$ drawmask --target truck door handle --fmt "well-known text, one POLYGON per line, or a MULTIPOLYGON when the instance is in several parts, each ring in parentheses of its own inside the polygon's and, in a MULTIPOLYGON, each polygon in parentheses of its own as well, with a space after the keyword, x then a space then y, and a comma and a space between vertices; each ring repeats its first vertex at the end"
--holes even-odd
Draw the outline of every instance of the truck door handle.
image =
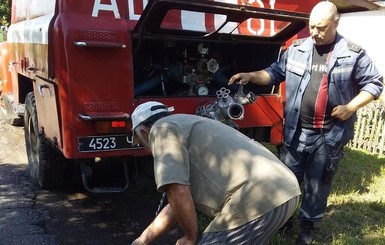
POLYGON ((39 86, 38 84, 38 88, 39 94, 43 97, 44 97, 43 90, 45 88, 49 90, 50 94, 51 94, 51 90, 50 92, 49 87, 47 84, 40 84, 39 86))
POLYGON ((95 41, 74 41, 73 44, 78 47, 84 47, 109 48, 117 48, 122 49, 126 48, 126 45, 123 43, 113 42, 95 41))

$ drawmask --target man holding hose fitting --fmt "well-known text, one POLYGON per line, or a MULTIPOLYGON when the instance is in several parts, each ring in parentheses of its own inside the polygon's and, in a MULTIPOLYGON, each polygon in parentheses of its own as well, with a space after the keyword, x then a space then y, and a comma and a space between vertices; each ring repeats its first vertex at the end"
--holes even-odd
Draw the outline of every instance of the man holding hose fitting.
POLYGON ((309 20, 309 26, 310 38, 297 40, 285 51, 280 59, 269 67, 259 71, 239 73, 230 78, 229 84, 237 83, 244 84, 249 82, 258 85, 279 85, 282 81, 286 81, 286 95, 283 146, 280 152, 280 158, 295 174, 300 184, 304 183, 302 204, 299 213, 301 228, 297 244, 311 244, 313 225, 322 219, 326 211, 327 199, 331 189, 331 178, 338 168, 339 162, 343 155, 343 148, 353 136, 357 110, 370 102, 374 99, 378 99, 383 89, 383 78, 370 58, 362 48, 341 36, 337 31, 339 16, 336 6, 330 2, 322 1, 312 9, 309 20))

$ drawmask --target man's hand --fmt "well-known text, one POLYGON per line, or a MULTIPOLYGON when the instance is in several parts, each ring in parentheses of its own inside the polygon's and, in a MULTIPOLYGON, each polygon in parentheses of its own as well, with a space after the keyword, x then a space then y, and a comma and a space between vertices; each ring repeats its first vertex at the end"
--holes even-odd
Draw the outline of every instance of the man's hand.
POLYGON ((348 119, 360 108, 366 105, 374 99, 373 95, 368 92, 364 91, 362 91, 346 105, 339 105, 333 108, 331 115, 333 117, 339 120, 344 121, 348 119))
POLYGON ((238 73, 234 75, 229 79, 228 84, 229 85, 233 84, 235 82, 239 84, 246 84, 250 81, 251 77, 251 74, 249 73, 238 73))
POLYGON ((340 105, 335 107, 334 107, 332 111, 331 116, 338 120, 343 121, 344 121, 350 118, 355 111, 355 110, 346 105, 340 105))
POLYGON ((137 239, 135 241, 134 240, 132 244, 131 242, 131 245, 147 245, 145 243, 141 242, 137 239))
POLYGON ((250 82, 256 85, 263 85, 261 86, 269 85, 271 79, 269 73, 264 70, 260 70, 260 71, 249 72, 239 73, 236 74, 231 77, 228 82, 228 86, 234 83, 242 84, 244 85, 250 82))
POLYGON ((177 240, 176 245, 193 245, 196 243, 193 241, 188 240, 186 236, 182 237, 181 239, 177 240))

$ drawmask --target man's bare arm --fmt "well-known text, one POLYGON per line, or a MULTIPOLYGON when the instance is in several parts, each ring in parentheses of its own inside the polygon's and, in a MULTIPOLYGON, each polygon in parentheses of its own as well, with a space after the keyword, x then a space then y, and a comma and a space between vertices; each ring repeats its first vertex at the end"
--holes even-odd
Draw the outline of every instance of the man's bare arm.
POLYGON ((155 219, 143 232, 132 244, 133 245, 148 245, 150 244, 163 235, 173 228, 176 223, 177 223, 172 211, 172 210, 169 204, 167 204, 161 211, 155 219))
POLYGON ((167 186, 167 191, 168 201, 171 206, 172 211, 175 218, 179 224, 185 235, 184 237, 178 240, 176 244, 184 245, 188 245, 195 244, 199 236, 198 231, 197 216, 192 196, 190 191, 190 187, 185 185, 177 184, 171 184, 167 186))

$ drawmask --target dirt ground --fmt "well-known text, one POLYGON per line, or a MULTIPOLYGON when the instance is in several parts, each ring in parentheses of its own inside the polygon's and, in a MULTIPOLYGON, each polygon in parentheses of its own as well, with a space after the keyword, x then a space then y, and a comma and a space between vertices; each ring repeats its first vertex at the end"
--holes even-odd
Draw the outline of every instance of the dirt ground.
MULTIPOLYGON (((82 190, 43 191, 35 187, 30 180, 24 141, 23 127, 14 127, 6 124, 0 113, 0 244, 15 245, 62 244, 109 245, 129 244, 153 219, 160 200, 160 194, 156 193, 153 186, 133 186, 123 193, 107 194, 92 194, 82 190)), ((177 227, 156 244, 163 245, 174 244, 180 233, 177 227)))

